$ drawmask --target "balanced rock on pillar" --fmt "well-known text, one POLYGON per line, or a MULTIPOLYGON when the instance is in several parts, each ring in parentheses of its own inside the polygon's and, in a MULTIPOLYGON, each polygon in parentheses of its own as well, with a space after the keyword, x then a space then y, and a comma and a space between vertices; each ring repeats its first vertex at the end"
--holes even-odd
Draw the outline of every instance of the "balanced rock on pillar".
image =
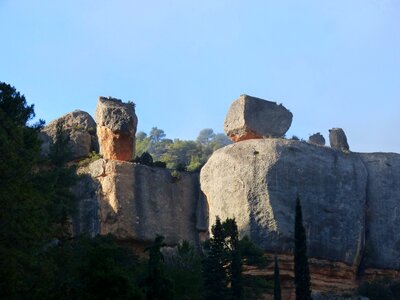
POLYGON ((135 156, 135 137, 137 125, 137 118, 135 112, 135 107, 133 103, 124 103, 120 100, 109 97, 99 97, 95 114, 95 118, 97 125, 97 132, 100 148, 100 152, 105 159, 109 159, 125 161, 129 161, 135 156))
POLYGON ((283 106, 273 102, 246 95, 241 95, 238 99, 234 101, 230 107, 226 117, 224 126, 225 132, 232 141, 236 142, 250 139, 254 139, 268 137, 283 137, 291 125, 293 114, 283 106))

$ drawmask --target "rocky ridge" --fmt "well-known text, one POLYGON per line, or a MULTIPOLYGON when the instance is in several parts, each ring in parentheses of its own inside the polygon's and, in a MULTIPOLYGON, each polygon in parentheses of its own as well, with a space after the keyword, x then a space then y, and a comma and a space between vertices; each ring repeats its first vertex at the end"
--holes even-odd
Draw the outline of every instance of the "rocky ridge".
MULTIPOLYGON (((150 242, 156 234, 165 235, 167 244, 174 245, 185 239, 197 245, 207 234, 207 230, 218 214, 222 219, 235 216, 241 235, 247 235, 268 253, 279 253, 283 260, 282 269, 289 288, 292 274, 291 255, 293 244, 294 203, 298 194, 301 199, 308 241, 313 289, 319 291, 343 291, 356 287, 359 279, 387 275, 400 278, 400 238, 395 229, 400 227, 399 211, 400 207, 400 155, 392 153, 375 153, 363 154, 350 152, 344 130, 335 128, 330 131, 330 147, 323 146, 323 135, 311 136, 309 143, 281 138, 289 128, 292 120, 292 114, 281 105, 250 96, 244 95, 233 103, 225 121, 226 132, 236 143, 217 150, 202 169, 200 174, 201 190, 197 173, 175 172, 173 177, 169 170, 141 165, 130 162, 135 153, 134 143, 137 121, 133 105, 124 103, 117 99, 100 97, 96 111, 96 124, 87 112, 73 112, 62 117, 67 132, 72 141, 78 141, 77 135, 85 136, 85 142, 71 143, 75 158, 87 156, 89 152, 95 150, 98 139, 103 157, 79 171, 87 174, 74 190, 81 200, 79 214, 74 219, 74 230, 76 234, 84 232, 91 235, 112 233, 121 240, 133 242, 150 242)), ((43 151, 47 152, 56 123, 52 122, 43 131, 43 151)), ((255 276, 268 274, 267 270, 251 270, 255 276)))

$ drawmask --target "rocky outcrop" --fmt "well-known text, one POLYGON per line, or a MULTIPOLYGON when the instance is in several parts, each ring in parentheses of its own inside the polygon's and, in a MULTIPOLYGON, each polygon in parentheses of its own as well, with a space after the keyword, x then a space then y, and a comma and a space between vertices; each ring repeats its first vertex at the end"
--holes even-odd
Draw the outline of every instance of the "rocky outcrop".
POLYGON ((178 173, 173 176, 169 170, 126 162, 100 159, 92 163, 89 167, 91 175, 98 180, 100 185, 99 197, 100 221, 100 234, 114 234, 119 240, 152 241, 158 233, 164 236, 166 243, 174 245, 183 240, 190 241, 194 245, 199 245, 199 232, 206 231, 206 216, 200 211, 204 211, 205 203, 200 203, 205 200, 201 197, 198 181, 198 174, 178 173))
POLYGON ((242 94, 238 99, 234 101, 230 107, 225 120, 224 126, 225 132, 233 142, 266 137, 281 137, 286 133, 290 126, 292 121, 292 113, 282 106, 272 102, 242 94))
POLYGON ((325 144, 325 139, 322 134, 319 133, 319 132, 310 136, 308 142, 312 144, 317 145, 324 146, 325 144))
POLYGON ((367 220, 365 253, 364 258, 366 268, 395 269, 400 270, 400 170, 400 154, 390 153, 364 153, 360 155, 368 171, 367 199, 366 216, 367 220))
POLYGON ((347 138, 342 128, 333 128, 329 130, 329 134, 330 146, 334 149, 336 149, 340 151, 347 152, 349 151, 349 146, 347 140, 347 138))
POLYGON ((75 159, 85 157, 92 151, 98 151, 98 143, 96 133, 96 124, 92 117, 86 112, 80 110, 76 110, 51 122, 46 126, 43 129, 40 134, 40 137, 42 141, 42 146, 41 151, 42 155, 46 155, 49 153, 51 144, 55 142, 57 130, 57 124, 62 124, 64 133, 68 136, 69 140, 68 144, 71 150, 71 159, 75 159))
POLYGON ((364 243, 366 191, 367 185, 367 170, 357 154, 343 154, 330 148, 320 147, 297 141, 278 139, 265 139, 261 140, 251 140, 227 146, 216 151, 201 170, 201 187, 207 198, 211 223, 217 215, 222 218, 235 217, 241 234, 249 235, 253 241, 268 251, 285 253, 293 250, 295 199, 299 195, 303 209, 304 221, 309 244, 309 256, 317 258, 342 262, 351 266, 359 264, 362 248, 364 243))
POLYGON ((97 131, 100 147, 100 152, 104 158, 117 160, 128 161, 132 160, 135 154, 135 138, 137 123, 137 118, 135 112, 135 108, 133 103, 124 103, 120 100, 112 98, 99 97, 95 114, 95 118, 97 125, 97 131))

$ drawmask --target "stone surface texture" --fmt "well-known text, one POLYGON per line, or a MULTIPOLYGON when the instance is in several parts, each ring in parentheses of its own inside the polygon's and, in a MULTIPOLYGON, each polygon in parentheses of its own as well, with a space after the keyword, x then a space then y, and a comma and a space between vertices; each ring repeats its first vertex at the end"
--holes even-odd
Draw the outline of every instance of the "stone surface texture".
POLYGON ((100 148, 100 152, 105 159, 111 159, 116 160, 129 161, 134 158, 135 152, 135 137, 137 125, 137 118, 135 112, 135 107, 133 103, 124 103, 120 100, 112 98, 99 97, 98 103, 96 108, 95 117, 97 125, 97 132, 100 148))
POLYGON ((222 218, 235 217, 242 235, 249 235, 251 239, 266 250, 283 253, 292 251, 294 244, 294 216, 296 195, 299 195, 303 209, 304 225, 307 233, 309 256, 326 260, 342 262, 357 267, 361 259, 361 250, 364 244, 367 171, 359 156, 355 154, 345 154, 326 147, 320 147, 298 141, 279 139, 248 140, 216 150, 201 171, 201 187, 208 200, 210 223, 214 222, 216 215, 222 218))
POLYGON ((254 139, 268 137, 282 137, 286 133, 290 126, 292 121, 292 113, 283 106, 266 100, 246 95, 241 95, 238 99, 234 101, 230 107, 225 119, 224 128, 225 132, 232 141, 236 142, 250 139, 254 139))
POLYGON ((43 129, 40 134, 40 137, 42 141, 42 146, 41 151, 42 155, 46 155, 49 153, 51 144, 55 141, 57 124, 59 123, 63 124, 64 131, 69 138, 69 144, 71 151, 72 159, 76 159, 88 156, 91 151, 98 152, 98 143, 96 133, 96 124, 92 117, 86 112, 79 110, 75 110, 51 122, 46 126, 43 129))
POLYGON ((333 128, 329 130, 329 134, 330 146, 334 149, 341 150, 339 151, 347 152, 349 151, 349 147, 345 133, 342 128, 333 128))
POLYGON ((310 136, 308 142, 312 144, 317 145, 324 146, 326 142, 325 139, 322 134, 318 132, 310 136))
POLYGON ((196 245, 199 245, 199 231, 207 230, 204 224, 208 223, 200 218, 207 218, 197 209, 206 206, 198 202, 204 201, 200 194, 198 174, 180 173, 174 178, 169 170, 141 165, 128 162, 100 159, 89 166, 90 173, 99 181, 100 187, 99 195, 100 223, 100 234, 106 234, 111 233, 121 240, 152 241, 158 233, 163 235, 167 244, 176 244, 184 239, 196 245))
POLYGON ((366 238, 366 243, 364 259, 365 265, 372 268, 400 269, 400 154, 390 153, 368 153, 360 155, 366 166, 368 171, 367 207, 366 212, 367 219, 366 238))

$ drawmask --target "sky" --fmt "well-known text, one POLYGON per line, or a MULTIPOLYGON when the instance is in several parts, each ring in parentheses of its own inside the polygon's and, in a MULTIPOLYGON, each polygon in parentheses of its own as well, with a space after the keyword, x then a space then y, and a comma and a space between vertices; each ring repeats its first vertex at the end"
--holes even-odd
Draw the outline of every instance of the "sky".
POLYGON ((48 122, 77 108, 94 114, 98 96, 109 96, 136 103, 136 113, 139 119, 138 130, 148 132, 154 126, 163 129, 169 138, 195 139, 202 128, 213 128, 215 132, 223 132, 223 122, 230 105, 241 93, 281 103, 293 113, 293 121, 287 136, 295 135, 304 139, 320 131, 328 142, 328 129, 341 126, 346 133, 351 150, 361 152, 400 152, 400 0, 271 1, 203 0, 90 1, 62 0, 0 0, 0 80, 16 87, 35 108, 36 116, 48 122))

